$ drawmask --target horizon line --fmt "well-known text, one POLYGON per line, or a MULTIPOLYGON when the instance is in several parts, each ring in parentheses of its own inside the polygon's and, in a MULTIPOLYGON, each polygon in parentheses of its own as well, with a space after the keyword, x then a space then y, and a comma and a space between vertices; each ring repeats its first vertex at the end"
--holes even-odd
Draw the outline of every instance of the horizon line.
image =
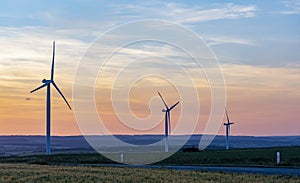
MULTIPOLYGON (((93 134, 85 135, 79 134, 77 135, 53 135, 50 137, 75 137, 94 136, 164 136, 164 134, 109 134, 103 135, 93 134)), ((230 137, 300 137, 300 135, 230 135, 230 137)), ((17 134, 13 134, 9 135, 0 135, 0 137, 32 137, 36 136, 41 137, 46 137, 46 135, 33 135, 17 134)), ((210 136, 208 135, 215 136, 220 136, 224 137, 227 135, 221 135, 203 134, 178 134, 170 136, 193 136, 197 135, 204 136, 210 136)))

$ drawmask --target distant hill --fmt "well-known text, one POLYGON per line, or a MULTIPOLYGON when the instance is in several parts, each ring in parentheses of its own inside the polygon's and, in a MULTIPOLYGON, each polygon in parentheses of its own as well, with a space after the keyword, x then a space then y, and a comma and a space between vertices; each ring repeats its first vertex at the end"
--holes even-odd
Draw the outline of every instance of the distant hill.
MULTIPOLYGON (((43 154, 45 151, 45 136, 0 136, 0 155, 3 156, 21 155, 38 154, 43 154)), ((245 136, 230 136, 230 148, 252 148, 275 147, 279 147, 300 146, 300 136, 269 136, 265 137, 245 136)), ((87 142, 83 136, 53 136, 51 140, 51 145, 52 153, 78 153, 95 152, 91 146, 87 142)), ((158 142, 165 137, 162 135, 116 135, 116 137, 122 141, 130 144, 141 145, 145 145, 154 143, 158 142)), ((213 141, 209 146, 208 149, 225 149, 225 136, 216 136, 213 141)), ((122 151, 122 147, 118 144, 109 143, 109 136, 89 136, 91 137, 100 138, 108 141, 103 147, 103 149, 122 151)), ((203 135, 193 135, 185 144, 185 148, 190 147, 198 147, 199 142, 202 136, 203 135)), ((178 142, 186 136, 172 136, 172 138, 177 139, 173 142, 178 142)), ((163 148, 160 149, 163 151, 163 148)))

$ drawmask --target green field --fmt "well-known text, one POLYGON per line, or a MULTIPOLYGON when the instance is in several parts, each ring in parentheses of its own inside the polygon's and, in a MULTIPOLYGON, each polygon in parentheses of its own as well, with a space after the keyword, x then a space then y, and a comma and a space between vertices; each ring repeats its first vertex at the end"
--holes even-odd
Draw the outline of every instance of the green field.
POLYGON ((188 153, 180 152, 175 154, 169 158, 161 162, 161 164, 169 164, 192 165, 202 165, 206 164, 213 165, 232 165, 255 166, 291 166, 300 167, 300 147, 283 147, 281 148, 267 148, 245 149, 221 150, 210 150, 199 152, 192 152, 188 153), (276 165, 276 152, 281 152, 281 161, 280 165, 276 165))
MULTIPOLYGON (((263 166, 279 166, 300 167, 300 147, 290 147, 286 148, 273 148, 251 149, 222 150, 207 150, 200 152, 178 152, 166 159, 160 162, 155 163, 161 165, 222 165, 263 166), (277 151, 281 152, 281 165, 276 165, 276 153, 277 151)), ((40 155, 30 156, 8 157, 4 157, 0 158, 0 162, 5 163, 16 163, 39 164, 45 165, 50 164, 64 164, 68 163, 73 164, 99 164, 116 163, 111 160, 106 158, 99 154, 62 154, 58 155, 54 155, 48 156, 40 155)), ((128 154, 125 153, 124 156, 134 158, 136 154, 132 153, 128 154)), ((120 156, 117 153, 116 156, 120 156)))
POLYGON ((186 171, 162 169, 148 169, 126 168, 95 167, 73 166, 40 165, 26 164, 0 164, 0 182, 213 182, 257 182, 255 183, 264 182, 274 182, 287 183, 300 182, 298 177, 283 176, 275 175, 271 176, 267 175, 235 174, 231 173, 221 173, 219 172, 215 173, 196 171, 186 171))
MULTIPOLYGON (((30 156, 4 157, 0 157, 0 182, 300 182, 300 178, 296 176, 266 175, 229 173, 215 172, 192 171, 161 169, 152 169, 112 167, 101 167, 93 166, 93 164, 99 164, 116 163, 99 154, 60 154, 51 156, 39 155, 30 156)), ((291 147, 289 148, 274 148, 252 149, 220 150, 207 150, 200 152, 178 152, 167 159, 157 163, 159 165, 215 165, 254 166, 277 166, 300 167, 300 147, 291 147), (281 152, 282 163, 279 165, 275 165, 277 151, 281 152)), ((124 154, 124 156, 135 157, 136 153, 124 154)))

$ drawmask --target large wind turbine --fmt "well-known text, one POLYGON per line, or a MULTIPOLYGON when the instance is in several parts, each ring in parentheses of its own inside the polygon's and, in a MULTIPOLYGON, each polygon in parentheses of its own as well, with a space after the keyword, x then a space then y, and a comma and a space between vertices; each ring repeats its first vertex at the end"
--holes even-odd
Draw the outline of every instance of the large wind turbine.
POLYGON ((227 123, 224 123, 224 124, 226 127, 226 149, 229 149, 229 137, 230 129, 230 125, 235 124, 232 122, 230 122, 226 108, 225 107, 225 111, 227 119, 227 123))
POLYGON ((165 101, 164 100, 161 94, 158 92, 159 95, 166 108, 167 109, 162 109, 162 112, 165 112, 165 152, 168 152, 168 136, 171 132, 170 116, 170 112, 179 102, 179 101, 169 108, 165 101))
POLYGON ((51 73, 51 77, 49 80, 43 79, 42 82, 43 84, 39 87, 31 91, 30 93, 32 93, 46 86, 47 86, 46 105, 46 143, 46 155, 50 155, 50 128, 51 106, 50 108, 51 102, 51 98, 50 100, 51 95, 50 91, 50 87, 51 83, 53 85, 64 100, 68 106, 71 111, 71 107, 62 93, 54 81, 54 66, 55 48, 55 40, 53 43, 53 51, 52 62, 51 73))

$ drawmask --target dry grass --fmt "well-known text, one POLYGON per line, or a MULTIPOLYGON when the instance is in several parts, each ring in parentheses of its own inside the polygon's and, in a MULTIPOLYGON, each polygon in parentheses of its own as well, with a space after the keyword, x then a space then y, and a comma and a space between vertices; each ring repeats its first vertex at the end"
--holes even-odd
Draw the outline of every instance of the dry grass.
POLYGON ((161 169, 149 169, 127 168, 97 167, 69 166, 39 165, 27 164, 0 164, 0 182, 253 182, 257 183, 262 182, 278 182, 282 183, 287 182, 287 183, 300 182, 300 177, 295 177, 272 175, 273 176, 265 175, 237 174, 229 173, 216 173, 196 171, 185 171, 161 169))

